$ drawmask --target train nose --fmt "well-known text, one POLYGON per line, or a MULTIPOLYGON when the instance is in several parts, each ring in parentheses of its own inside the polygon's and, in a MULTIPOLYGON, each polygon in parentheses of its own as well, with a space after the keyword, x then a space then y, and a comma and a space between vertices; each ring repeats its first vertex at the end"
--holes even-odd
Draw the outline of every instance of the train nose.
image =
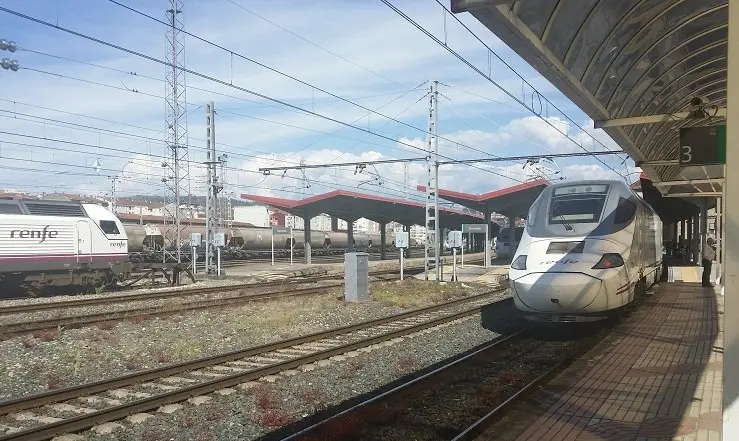
POLYGON ((585 310, 600 297, 605 298, 602 280, 580 273, 532 273, 511 282, 518 301, 533 311, 545 313, 553 313, 569 311, 585 310))

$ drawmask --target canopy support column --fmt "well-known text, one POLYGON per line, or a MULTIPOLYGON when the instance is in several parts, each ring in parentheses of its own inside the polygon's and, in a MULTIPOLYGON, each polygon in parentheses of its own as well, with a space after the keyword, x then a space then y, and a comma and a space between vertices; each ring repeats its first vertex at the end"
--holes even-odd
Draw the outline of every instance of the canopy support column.
MULTIPOLYGON (((725 283, 723 276, 721 282, 725 288, 724 307, 724 334, 723 373, 724 384, 723 393, 723 440, 739 439, 739 364, 739 174, 725 172, 726 179, 724 187, 725 196, 724 211, 724 240, 725 283)), ((732 1, 728 4, 729 26, 727 42, 728 46, 727 95, 728 106, 727 115, 727 146, 725 171, 739 169, 739 3, 732 1)))

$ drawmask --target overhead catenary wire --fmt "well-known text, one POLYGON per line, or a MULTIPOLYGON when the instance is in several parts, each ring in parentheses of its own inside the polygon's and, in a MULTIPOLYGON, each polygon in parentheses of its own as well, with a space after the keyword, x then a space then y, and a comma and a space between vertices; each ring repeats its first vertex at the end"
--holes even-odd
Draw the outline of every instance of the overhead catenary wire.
MULTIPOLYGON (((410 147, 415 150, 425 151, 425 149, 389 137, 355 125, 292 104, 226 81, 188 68, 180 68, 183 72, 259 97, 263 99, 278 103, 290 108, 302 111, 308 114, 342 125, 353 128, 359 131, 410 147)), ((78 32, 62 26, 58 25, 0 6, 0 11, 49 27, 110 47, 165 66, 169 64, 165 61, 131 49, 78 32)), ((521 183, 522 181, 491 170, 470 165, 471 167, 521 183)), ((420 129, 401 121, 396 121, 404 125, 426 132, 426 130, 420 129)), ((439 154, 438 156, 447 159, 454 160, 448 156, 439 154)), ((363 109, 370 110, 364 106, 358 105, 363 109)), ((380 112, 372 112, 385 117, 380 112)))
MULTIPOLYGON (((395 6, 389 0, 379 0, 400 16, 434 41, 499 89, 511 98, 550 126, 586 152, 589 151, 568 134, 564 133, 546 118, 527 107, 525 103, 502 86, 488 75, 483 72, 476 66, 437 37, 395 6)), ((498 58, 505 63, 499 55, 490 48, 453 14, 438 0, 436 0, 438 4, 453 16, 455 20, 461 24, 491 52, 498 58)), ((618 175, 624 177, 619 172, 596 156, 594 158, 618 175)), ((608 150, 608 147, 604 145, 587 132, 585 133, 608 150)), ((557 108, 564 116, 574 124, 577 125, 572 119, 557 108)), ((506 65, 518 75, 519 74, 507 64, 506 65)), ((547 102, 551 103, 545 96, 544 98, 547 102)), ((542 95, 537 91, 540 96, 542 95)), ((552 104, 553 107, 557 107, 552 104)))
MULTIPOLYGON (((428 134, 426 129, 418 127, 373 110, 367 107, 340 96, 313 84, 307 82, 296 77, 232 50, 198 35, 183 29, 177 29, 183 33, 202 42, 234 55, 240 58, 311 88, 372 113, 423 133, 428 134)), ((116 0, 107 0, 110 2, 165 26, 171 27, 171 24, 157 18, 120 2, 116 0)), ((437 139, 453 142, 453 141, 438 134, 437 139)), ((479 152, 483 152, 467 145, 461 143, 459 144, 479 152)), ((59 26, 48 24, 61 30, 69 31, 59 26)), ((224 82, 224 86, 230 84, 224 82)), ((84 38, 92 38, 86 36, 84 38)))

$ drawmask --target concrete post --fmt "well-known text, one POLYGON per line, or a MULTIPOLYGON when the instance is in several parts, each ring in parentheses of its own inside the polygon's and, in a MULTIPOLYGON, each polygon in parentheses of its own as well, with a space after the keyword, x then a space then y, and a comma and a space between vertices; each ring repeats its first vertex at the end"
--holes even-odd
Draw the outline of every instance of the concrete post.
POLYGON ((512 261, 515 253, 516 245, 515 228, 516 228, 515 224, 515 220, 516 220, 515 216, 509 216, 508 221, 510 228, 509 232, 510 250, 509 254, 512 261))
POLYGON ((381 260, 386 260, 386 248, 387 244, 386 235, 386 223, 383 219, 379 223, 380 227, 380 231, 381 241, 380 245, 381 249, 381 260))
POLYGON ((331 231, 335 232, 338 231, 338 218, 333 216, 331 218, 331 231))
POLYGON ((350 218, 346 218, 344 219, 347 223, 347 252, 354 252, 355 247, 354 246, 354 236, 353 225, 354 219, 350 218))
POLYGON ((310 222, 313 216, 309 213, 305 213, 303 218, 304 230, 304 248, 305 264, 311 264, 311 227, 310 222))
POLYGON ((409 233, 409 247, 407 248, 403 251, 405 254, 405 258, 410 258, 410 241, 411 243, 410 237, 411 225, 409 224, 403 226, 405 231, 409 233))
POLYGON ((490 265, 490 243, 487 241, 491 239, 490 232, 490 228, 491 212, 490 207, 486 205, 484 212, 484 222, 487 232, 483 240, 484 244, 483 252, 485 261, 483 267, 487 269, 490 265))
POLYGON ((739 169, 739 3, 735 0, 728 4, 729 20, 727 62, 728 66, 727 73, 727 144, 724 192, 725 196, 724 211, 724 273, 725 277, 724 294, 724 328, 723 377, 723 440, 732 440, 739 439, 739 367, 739 177, 736 173, 728 174, 726 170, 739 169))
POLYGON ((708 230, 708 223, 707 212, 708 198, 702 198, 701 203, 699 234, 698 253, 698 263, 702 262, 703 248, 707 238, 708 230))

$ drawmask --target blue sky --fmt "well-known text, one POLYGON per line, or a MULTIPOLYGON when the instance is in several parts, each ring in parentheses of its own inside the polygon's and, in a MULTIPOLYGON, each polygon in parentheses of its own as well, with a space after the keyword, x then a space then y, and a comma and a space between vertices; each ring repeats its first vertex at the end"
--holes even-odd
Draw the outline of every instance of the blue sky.
MULTIPOLYGON (((355 176, 353 168, 310 170, 305 181, 300 172, 266 177, 255 171, 260 167, 304 163, 319 163, 424 156, 415 147, 424 149, 428 109, 428 79, 441 81, 438 120, 441 154, 457 159, 576 151, 580 148, 525 109, 379 1, 325 1, 185 0, 184 26, 189 32, 225 47, 227 51, 186 36, 186 64, 189 69, 380 134, 386 138, 355 130, 254 96, 237 89, 190 75, 187 79, 187 117, 193 194, 203 194, 206 102, 215 101, 218 152, 229 154, 226 191, 293 197, 341 188, 401 197, 419 196, 412 188, 425 181, 425 164, 408 165, 409 190, 402 165, 379 165, 355 176), (399 121, 394 121, 333 97, 240 58, 240 54, 399 121)), ((17 72, 3 71, 4 93, 0 100, 0 189, 110 193, 109 176, 120 174, 119 193, 164 193, 161 163, 165 154, 165 68, 161 65, 0 11, 1 38, 15 40, 22 49, 11 55, 25 68, 17 72)), ((8 8, 163 60, 167 47, 163 25, 105 0, 15 1, 3 3, 8 8)), ((489 65, 487 49, 442 10, 434 0, 394 1, 395 5, 481 69, 491 71, 493 79, 518 98, 531 99, 531 92, 514 73, 494 58, 489 65)), ((458 17, 543 94, 578 123, 574 126, 550 111, 548 120, 592 151, 604 148, 579 129, 583 126, 608 148, 617 147, 603 132, 592 130, 593 122, 471 16, 463 14, 458 17)), ((530 177, 534 170, 521 164, 499 163, 470 168, 466 166, 442 167, 440 181, 442 188, 478 193, 514 185, 530 177)), ((594 158, 562 159, 547 168, 569 179, 617 176, 594 158)), ((128 6, 163 20, 170 3, 165 0, 122 0, 128 6)), ((622 173, 634 171, 633 162, 606 156, 605 163, 622 173)))

